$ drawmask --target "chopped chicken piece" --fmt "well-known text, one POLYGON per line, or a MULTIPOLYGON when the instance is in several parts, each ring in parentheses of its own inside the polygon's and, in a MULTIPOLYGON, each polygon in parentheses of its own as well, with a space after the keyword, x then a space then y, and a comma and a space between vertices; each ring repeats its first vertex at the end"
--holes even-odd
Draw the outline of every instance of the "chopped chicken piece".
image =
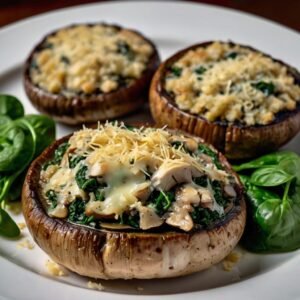
POLYGON ((155 212, 152 208, 143 206, 140 205, 138 208, 140 215, 140 227, 142 230, 146 230, 154 227, 158 227, 163 224, 163 219, 160 218, 155 212))
POLYGON ((192 182, 192 177, 199 177, 202 173, 193 166, 186 162, 179 160, 170 160, 172 161, 167 161, 163 163, 160 167, 154 174, 152 177, 152 183, 154 187, 161 190, 166 191, 170 190, 173 186, 182 183, 187 183, 192 182))
POLYGON ((193 227, 194 224, 192 219, 189 213, 189 211, 177 205, 174 205, 173 208, 173 212, 170 213, 170 215, 166 221, 166 223, 172 226, 177 227, 185 231, 190 231, 193 227))

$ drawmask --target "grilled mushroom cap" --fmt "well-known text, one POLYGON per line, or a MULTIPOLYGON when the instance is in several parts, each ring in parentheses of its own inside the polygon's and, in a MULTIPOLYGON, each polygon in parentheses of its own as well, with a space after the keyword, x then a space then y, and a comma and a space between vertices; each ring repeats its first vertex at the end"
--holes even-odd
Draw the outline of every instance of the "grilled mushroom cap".
MULTIPOLYGON (((168 94, 164 88, 164 80, 169 67, 190 50, 196 49, 200 47, 206 47, 214 42, 211 41, 191 46, 177 53, 160 65, 153 78, 151 84, 149 98, 151 111, 152 115, 158 126, 168 125, 169 128, 176 128, 203 138, 207 142, 213 145, 228 158, 235 160, 255 157, 275 150, 290 141, 300 130, 300 103, 298 103, 295 110, 291 111, 284 111, 277 114, 275 120, 271 123, 267 125, 262 125, 248 126, 240 124, 230 124, 223 121, 210 122, 203 117, 186 111, 180 110, 172 97, 168 94)), ((300 86, 300 74, 297 70, 281 61, 272 58, 272 60, 287 67, 289 74, 294 77, 296 83, 300 86)), ((252 47, 242 46, 257 52, 260 52, 252 47)), ((265 56, 269 56, 263 53, 265 56)))
MULTIPOLYGON (((209 230, 199 230, 188 232, 164 230, 148 231, 137 231, 119 228, 111 230, 105 226, 101 229, 95 229, 84 226, 73 224, 64 219, 50 218, 46 211, 47 207, 39 189, 39 182, 42 165, 52 157, 55 150, 61 143, 68 141, 68 136, 57 141, 43 152, 41 156, 34 161, 28 171, 22 193, 22 204, 24 216, 28 227, 36 243, 56 262, 81 275, 97 278, 110 279, 121 278, 125 279, 138 278, 143 279, 173 277, 185 275, 205 269, 220 261, 231 252, 238 242, 244 230, 246 215, 246 210, 241 186, 238 187, 239 194, 234 209, 221 221, 209 230)), ((220 160, 229 172, 234 173, 224 156, 220 155, 220 160)))
MULTIPOLYGON (((72 125, 111 119, 127 114, 141 107, 146 102, 148 90, 152 77, 160 62, 159 55, 155 46, 152 42, 136 31, 130 30, 132 32, 140 36, 153 47, 153 53, 149 59, 145 69, 141 76, 127 86, 122 86, 112 92, 106 93, 79 94, 71 97, 67 97, 62 94, 55 94, 45 90, 33 83, 30 74, 30 70, 33 57, 40 49, 42 45, 50 35, 54 35, 57 31, 51 33, 44 37, 42 41, 35 46, 26 61, 23 78, 23 82, 26 94, 36 109, 43 113, 51 116, 57 121, 72 125)), ((110 26, 120 30, 121 27, 114 25, 108 25, 104 23, 99 23, 99 25, 110 26)), ((71 28, 78 25, 72 25, 65 28, 71 28)), ((98 24, 88 24, 89 27, 98 24)))

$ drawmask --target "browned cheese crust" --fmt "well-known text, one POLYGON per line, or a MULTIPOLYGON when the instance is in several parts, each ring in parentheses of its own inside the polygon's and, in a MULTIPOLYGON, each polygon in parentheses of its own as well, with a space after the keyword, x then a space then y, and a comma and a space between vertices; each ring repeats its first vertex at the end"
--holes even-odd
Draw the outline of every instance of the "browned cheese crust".
MULTIPOLYGON (((176 128, 203 138, 208 143, 212 144, 228 158, 234 160, 251 158, 277 149, 292 139, 300 131, 300 104, 298 103, 295 109, 291 111, 285 111, 278 114, 273 122, 267 125, 259 125, 249 126, 216 121, 212 123, 199 115, 190 113, 190 112, 181 110, 164 88, 164 82, 166 73, 169 67, 186 53, 191 50, 201 47, 206 47, 214 42, 205 42, 207 43, 198 44, 185 49, 177 53, 161 64, 158 70, 157 70, 151 83, 149 98, 151 111, 152 115, 158 126, 168 125, 169 128, 176 128)), ((290 75, 294 76, 296 84, 300 84, 300 76, 299 72, 290 66, 280 61, 273 59, 287 68, 290 75)), ((255 51, 257 50, 247 46, 242 46, 255 51)))
MULTIPOLYGON (((48 37, 56 33, 56 31, 48 35, 39 43, 33 49, 26 61, 24 71, 23 82, 26 94, 36 109, 43 113, 51 116, 57 121, 64 123, 73 125, 78 124, 94 122, 101 120, 111 119, 125 115, 138 109, 145 103, 150 82, 154 73, 159 65, 160 61, 159 55, 155 46, 151 41, 147 39, 141 34, 132 30, 128 30, 141 37, 152 46, 153 52, 141 76, 128 85, 120 87, 113 91, 106 93, 77 94, 71 97, 67 97, 61 93, 52 93, 34 84, 30 76, 30 67, 33 57, 48 37)), ((116 28, 120 28, 119 26, 109 25, 116 28)), ((101 22, 100 25, 108 25, 101 22)), ((76 25, 73 25, 66 28, 71 28, 76 25)), ((87 24, 91 26, 95 24, 87 24)))

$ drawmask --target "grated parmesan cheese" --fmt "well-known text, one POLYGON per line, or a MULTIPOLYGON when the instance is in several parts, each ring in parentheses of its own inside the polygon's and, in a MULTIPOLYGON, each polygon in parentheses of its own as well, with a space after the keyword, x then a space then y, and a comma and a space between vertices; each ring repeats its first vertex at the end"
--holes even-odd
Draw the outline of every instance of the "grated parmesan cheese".
POLYGON ((237 122, 248 125, 253 125, 257 124, 264 125, 271 123, 278 112, 294 110, 300 99, 300 87, 289 73, 287 67, 273 60, 269 57, 261 53, 242 46, 219 42, 215 42, 205 47, 200 47, 185 53, 170 69, 165 80, 165 89, 172 94, 179 108, 203 116, 209 121, 222 120, 230 123, 237 122))
POLYGON ((67 275, 66 271, 59 265, 56 263, 48 259, 45 264, 46 267, 50 275, 58 277, 65 276, 67 275))
POLYGON ((20 249, 25 248, 29 250, 30 250, 34 249, 35 245, 30 241, 27 239, 25 239, 23 240, 17 244, 17 248, 20 249))
POLYGON ((24 222, 21 222, 17 223, 17 224, 20 230, 22 230, 26 228, 26 224, 24 222))
POLYGON ((228 271, 228 272, 232 271, 232 270, 236 264, 240 261, 241 257, 241 253, 234 251, 233 251, 223 260, 222 264, 224 271, 228 271))
POLYGON ((87 286, 89 289, 93 289, 97 290, 102 291, 104 290, 104 286, 100 283, 89 281, 88 280, 87 286))

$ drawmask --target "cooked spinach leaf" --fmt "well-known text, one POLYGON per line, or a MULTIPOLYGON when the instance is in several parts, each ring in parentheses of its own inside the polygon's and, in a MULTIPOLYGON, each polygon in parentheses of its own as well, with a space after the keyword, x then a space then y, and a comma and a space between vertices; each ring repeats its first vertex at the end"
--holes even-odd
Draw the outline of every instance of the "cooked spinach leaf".
POLYGON ((215 164, 218 169, 223 169, 223 167, 219 160, 218 155, 219 154, 215 152, 206 145, 202 144, 199 144, 198 149, 198 153, 202 153, 212 158, 213 163, 215 164))
POLYGON ((120 218, 120 224, 128 225, 134 228, 138 229, 139 227, 140 217, 138 212, 136 211, 130 211, 132 212, 127 212, 122 214, 120 218))
POLYGON ((190 213, 191 217, 195 224, 201 225, 202 227, 207 228, 213 225, 216 221, 221 219, 222 218, 217 211, 213 211, 207 208, 199 207, 194 207, 194 210, 190 213))
POLYGON ((216 201, 220 206, 225 207, 229 200, 229 199, 225 197, 222 186, 220 182, 216 180, 213 180, 211 183, 212 188, 214 193, 214 197, 216 201))
POLYGON ((273 95, 275 92, 275 85, 271 82, 260 81, 256 83, 251 84, 253 85, 251 86, 262 92, 267 96, 273 95))
POLYGON ((150 196, 149 199, 150 204, 148 205, 155 209, 156 213, 161 216, 162 215, 166 212, 168 211, 172 204, 175 200, 175 193, 172 191, 164 192, 155 190, 150 196))
POLYGON ((56 192, 53 190, 51 189, 46 192, 46 196, 49 200, 51 204, 50 209, 54 209, 57 205, 57 202, 58 200, 56 192))
POLYGON ((225 57, 227 59, 235 59, 238 55, 238 53, 236 52, 232 52, 228 53, 225 57))
POLYGON ((61 163, 63 156, 68 148, 70 146, 68 142, 65 142, 58 146, 59 147, 55 150, 53 159, 51 160, 50 160, 43 165, 43 170, 45 170, 51 165, 59 165, 61 163))
POLYGON ((87 192, 93 192, 97 190, 99 186, 99 184, 96 178, 88 178, 87 174, 88 168, 87 166, 82 166, 77 172, 75 176, 75 179, 78 186, 83 190, 87 192))
POLYGON ((134 51, 133 51, 128 43, 124 41, 119 41, 117 44, 117 52, 125 56, 130 60, 133 60, 135 56, 135 55, 134 51))
POLYGON ((172 66, 169 70, 169 71, 172 75, 176 77, 180 77, 182 73, 182 68, 174 66, 172 66))
POLYGON ((104 193, 103 189, 97 189, 94 193, 96 201, 104 201, 105 199, 105 191, 104 193))
POLYGON ((197 75, 201 75, 205 73, 207 69, 205 67, 201 66, 197 67, 194 71, 197 75))
POLYGON ((74 168, 76 167, 78 163, 86 158, 85 156, 79 156, 81 155, 75 156, 77 155, 72 155, 70 156, 69 157, 69 167, 73 169, 74 168))
POLYGON ((207 187, 208 183, 208 179, 209 180, 207 176, 205 175, 202 176, 194 178, 193 179, 194 182, 198 185, 202 187, 207 187))
POLYGON ((67 57, 63 55, 60 57, 61 62, 62 62, 68 65, 69 63, 70 65, 70 59, 67 57))
POLYGON ((69 209, 69 213, 68 220, 74 223, 85 225, 93 226, 93 228, 95 224, 94 222, 95 220, 93 216, 87 216, 85 213, 85 203, 82 199, 78 198, 77 198, 70 204, 69 209))

